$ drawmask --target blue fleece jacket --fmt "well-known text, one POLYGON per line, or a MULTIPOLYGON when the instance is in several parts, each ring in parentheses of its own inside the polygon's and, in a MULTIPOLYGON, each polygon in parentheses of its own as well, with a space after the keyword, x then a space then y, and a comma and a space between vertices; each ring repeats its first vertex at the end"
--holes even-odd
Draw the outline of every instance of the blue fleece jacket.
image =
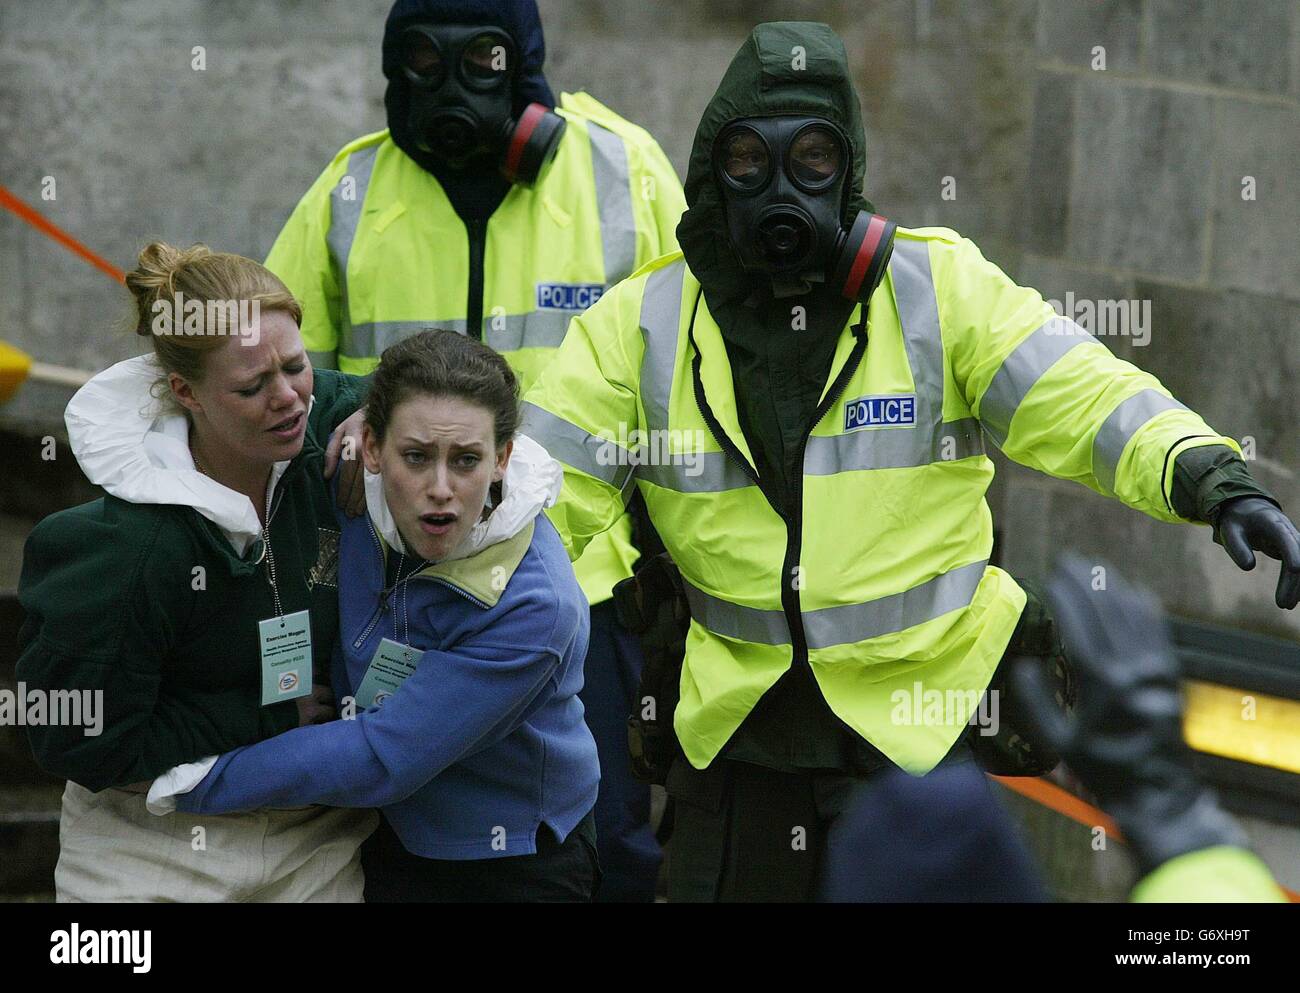
POLYGON ((380 808, 408 851, 423 857, 464 860, 535 853, 536 830, 543 821, 562 840, 593 807, 599 779, 597 753, 578 698, 589 634, 589 608, 558 535, 543 513, 516 534, 465 559, 429 566, 384 599, 385 559, 391 552, 366 514, 353 520, 340 516, 340 642, 334 653, 334 688, 338 701, 355 693, 382 638, 397 640, 409 622, 409 643, 423 652, 415 671, 383 705, 331 723, 300 728, 225 754, 194 790, 177 798, 179 811, 215 813, 312 804, 380 808))

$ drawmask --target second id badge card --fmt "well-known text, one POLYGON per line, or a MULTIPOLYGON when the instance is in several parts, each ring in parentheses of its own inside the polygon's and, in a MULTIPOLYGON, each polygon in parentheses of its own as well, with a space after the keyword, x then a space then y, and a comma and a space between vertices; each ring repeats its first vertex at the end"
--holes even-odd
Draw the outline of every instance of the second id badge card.
POLYGON ((355 695, 357 706, 364 709, 374 706, 381 707, 385 702, 415 670, 423 653, 419 649, 383 637, 355 695))
POLYGON ((262 689, 261 702, 263 706, 308 695, 312 692, 313 661, 310 617, 307 609, 290 614, 258 621, 262 676, 262 689))

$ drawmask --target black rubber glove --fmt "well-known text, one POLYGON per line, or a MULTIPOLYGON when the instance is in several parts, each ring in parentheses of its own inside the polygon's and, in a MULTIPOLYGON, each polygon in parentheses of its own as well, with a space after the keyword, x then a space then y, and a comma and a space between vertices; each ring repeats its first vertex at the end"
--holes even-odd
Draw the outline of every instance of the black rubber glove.
POLYGON ((1028 715, 1121 828, 1144 874, 1178 855, 1216 845, 1245 845, 1244 835, 1192 770, 1190 750, 1183 739, 1178 661, 1165 626, 1159 602, 1149 591, 1127 584, 1109 564, 1063 555, 1046 592, 1078 686, 1074 720, 1068 720, 1053 700, 1036 667, 1016 665, 1010 676, 1027 705, 1028 715), (1093 589, 1093 567, 1104 566, 1105 589, 1093 589))
POLYGON ((1283 609, 1293 609, 1300 600, 1300 534, 1287 516, 1273 503, 1261 497, 1241 496, 1226 501, 1219 506, 1214 516, 1214 540, 1223 546, 1235 563, 1245 571, 1253 570, 1257 561, 1252 549, 1258 550, 1282 562, 1275 597, 1276 604, 1283 609))

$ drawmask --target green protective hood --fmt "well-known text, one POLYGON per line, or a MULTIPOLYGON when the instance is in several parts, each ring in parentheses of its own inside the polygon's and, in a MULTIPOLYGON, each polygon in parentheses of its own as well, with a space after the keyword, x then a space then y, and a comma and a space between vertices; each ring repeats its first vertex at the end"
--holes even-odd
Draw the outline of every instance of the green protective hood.
POLYGON ((842 40, 827 25, 814 22, 773 22, 757 25, 734 57, 704 113, 694 138, 685 187, 687 209, 676 231, 689 268, 701 282, 711 311, 726 331, 730 309, 748 294, 752 285, 734 257, 727 238, 718 235, 726 230, 725 208, 712 171, 712 145, 724 125, 739 118, 796 114, 822 117, 838 125, 850 140, 852 165, 841 219, 848 221, 860 210, 875 211, 862 195, 865 170, 865 141, 861 113, 842 40))

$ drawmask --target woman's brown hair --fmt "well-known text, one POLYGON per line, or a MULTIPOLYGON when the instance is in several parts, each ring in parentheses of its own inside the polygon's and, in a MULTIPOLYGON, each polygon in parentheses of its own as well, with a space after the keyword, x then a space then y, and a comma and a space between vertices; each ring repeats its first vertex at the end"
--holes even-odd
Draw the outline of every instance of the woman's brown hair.
POLYGON ((499 450, 516 435, 520 423, 519 386, 517 378, 503 357, 485 344, 453 331, 437 329, 424 331, 385 349, 373 377, 366 403, 366 423, 381 444, 393 412, 402 401, 413 395, 452 396, 484 408, 493 415, 495 447, 499 450))
POLYGON ((202 381, 205 354, 220 346, 230 336, 239 334, 238 318, 241 302, 256 303, 259 312, 283 311, 301 326, 302 308, 283 283, 260 263, 235 254, 213 252, 202 243, 183 250, 157 240, 139 252, 137 267, 126 275, 126 285, 135 298, 136 318, 131 328, 139 335, 149 336, 159 363, 167 374, 174 372, 191 383, 202 381), (204 305, 199 332, 178 326, 187 315, 173 312, 178 297, 185 302, 196 301, 204 305))

